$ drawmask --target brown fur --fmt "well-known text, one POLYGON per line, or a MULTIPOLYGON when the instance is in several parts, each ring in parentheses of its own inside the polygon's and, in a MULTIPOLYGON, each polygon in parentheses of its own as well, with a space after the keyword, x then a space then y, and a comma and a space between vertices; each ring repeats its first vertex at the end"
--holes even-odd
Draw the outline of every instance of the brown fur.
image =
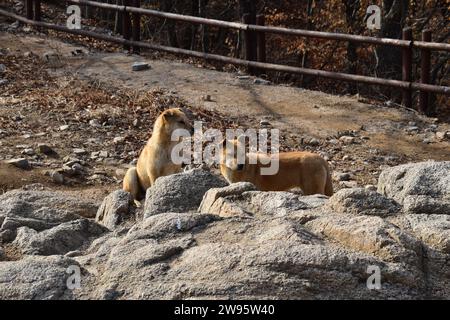
POLYGON ((174 164, 171 159, 171 154, 173 147, 180 141, 171 141, 173 131, 177 129, 185 129, 192 132, 193 128, 191 123, 185 114, 180 108, 165 110, 157 119, 154 125, 153 133, 140 155, 138 159, 137 166, 129 169, 126 174, 123 181, 123 189, 131 193, 135 200, 140 200, 144 198, 146 190, 153 185, 157 178, 180 172, 182 169, 181 165, 174 164))
MULTIPOLYGON (((235 160, 231 164, 225 161, 227 153, 226 147, 224 147, 220 166, 222 175, 226 178, 229 183, 234 183, 243 181, 253 183, 260 191, 286 191, 291 189, 300 188, 305 195, 322 194, 329 196, 333 195, 333 189, 330 171, 328 164, 320 155, 308 152, 295 152, 279 153, 279 170, 277 174, 273 175, 261 175, 260 167, 269 167, 270 165, 263 165, 259 160, 257 164, 250 164, 248 159, 256 157, 258 160, 262 158, 267 159, 270 155, 258 153, 247 153, 245 165, 240 171, 235 160)), ((236 146, 240 144, 236 140, 231 142, 236 146)))

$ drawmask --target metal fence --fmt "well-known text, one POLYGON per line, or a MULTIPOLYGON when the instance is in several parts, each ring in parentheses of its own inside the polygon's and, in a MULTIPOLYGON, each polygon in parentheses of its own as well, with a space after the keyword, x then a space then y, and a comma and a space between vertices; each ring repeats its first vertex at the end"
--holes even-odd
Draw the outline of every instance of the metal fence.
POLYGON ((68 33, 86 36, 123 45, 127 49, 139 54, 139 48, 144 48, 178 54, 242 66, 246 67, 251 74, 261 70, 267 70, 298 74, 349 82, 353 82, 397 88, 401 89, 403 94, 402 102, 405 107, 412 108, 412 91, 420 91, 418 110, 426 115, 429 111, 429 102, 431 93, 450 95, 450 87, 434 85, 430 83, 431 51, 445 51, 450 52, 450 44, 431 42, 431 33, 427 30, 423 31, 422 41, 413 41, 412 30, 408 28, 404 29, 402 39, 380 38, 346 34, 283 28, 264 25, 264 16, 258 16, 255 24, 251 24, 252 20, 249 14, 244 14, 242 23, 217 20, 158 11, 141 8, 139 0, 123 0, 124 5, 117 5, 85 0, 70 0, 69 3, 112 10, 121 13, 123 30, 122 37, 118 37, 101 34, 90 31, 69 29, 65 26, 57 25, 41 21, 41 0, 25 0, 26 18, 1 9, 0 14, 27 24, 68 33), (286 35, 328 40, 341 41, 397 47, 402 49, 402 80, 395 80, 321 70, 266 63, 265 33, 286 35), (144 42, 140 38, 140 27, 142 15, 192 23, 239 30, 244 33, 245 48, 245 59, 241 59, 144 42), (419 82, 412 82, 412 62, 413 50, 420 50, 421 77, 419 82))

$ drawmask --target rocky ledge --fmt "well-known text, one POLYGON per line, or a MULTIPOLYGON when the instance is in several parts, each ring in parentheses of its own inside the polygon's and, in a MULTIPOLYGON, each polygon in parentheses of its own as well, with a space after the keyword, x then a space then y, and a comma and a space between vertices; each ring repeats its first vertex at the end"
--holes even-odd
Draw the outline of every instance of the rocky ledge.
POLYGON ((109 195, 102 204, 88 202, 56 192, 17 190, 0 195, 0 299, 319 299, 450 299, 450 162, 425 162, 388 168, 380 176, 377 191, 358 188, 341 190, 331 197, 302 195, 288 192, 261 192, 248 182, 228 186, 218 177, 207 171, 198 169, 160 179, 148 191, 145 206, 136 210, 130 203, 129 194, 119 190, 109 195), (373 273, 379 277, 379 287, 367 286, 373 273))

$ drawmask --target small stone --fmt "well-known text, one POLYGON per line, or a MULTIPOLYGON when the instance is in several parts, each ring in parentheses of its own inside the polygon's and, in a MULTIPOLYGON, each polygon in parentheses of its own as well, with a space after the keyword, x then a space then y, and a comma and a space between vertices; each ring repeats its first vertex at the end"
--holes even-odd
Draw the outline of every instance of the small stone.
POLYGON ((338 184, 344 188, 356 188, 358 185, 356 181, 342 181, 338 184))
POLYGON ((271 83, 270 81, 258 78, 254 80, 254 84, 261 85, 270 85, 271 83))
POLYGON ((315 138, 312 138, 306 143, 311 146, 316 146, 320 145, 320 141, 319 140, 315 138))
POLYGON ((41 143, 39 143, 37 147, 38 152, 43 154, 48 155, 55 154, 56 152, 49 146, 45 144, 41 143))
POLYGON ((212 101, 211 96, 212 95, 206 95, 202 97, 203 100, 207 102, 211 102, 212 101))
POLYGON ((64 182, 64 176, 60 173, 56 171, 52 171, 51 173, 50 171, 50 176, 55 183, 59 184, 63 184, 64 182))
POLYGON ((422 141, 424 144, 431 144, 433 141, 431 139, 427 138, 422 141))
POLYGON ((85 155, 87 153, 86 150, 85 150, 81 148, 75 148, 74 150, 73 148, 73 153, 76 155, 85 155))
POLYGON ((150 69, 150 67, 148 63, 140 62, 135 62, 134 64, 133 62, 132 69, 134 71, 141 71, 150 69))
POLYGON ((0 86, 8 84, 10 82, 6 79, 0 79, 0 86))
POLYGON ((246 75, 242 76, 237 76, 237 79, 242 80, 249 80, 250 78, 250 76, 246 75))
POLYGON ((350 136, 343 136, 339 138, 340 141, 345 144, 351 144, 355 143, 355 138, 350 136))
POLYGON ((24 151, 22 153, 29 156, 33 156, 35 153, 35 151, 31 148, 26 148, 28 149, 24 149, 24 151))
POLYGON ((352 175, 349 173, 343 172, 345 173, 338 172, 334 172, 333 175, 336 181, 348 181, 352 179, 352 175))
POLYGON ((76 163, 72 165, 71 169, 73 170, 74 174, 81 175, 84 171, 84 167, 78 163, 76 163))
POLYGON ((99 157, 102 158, 107 158, 109 155, 108 151, 100 151, 99 153, 99 157))
POLYGON ((450 139, 450 131, 448 132, 436 132, 436 137, 437 139, 443 141, 441 140, 445 140, 450 139))
POLYGON ((93 127, 100 127, 101 125, 97 119, 93 119, 89 121, 89 125, 93 127))
POLYGON ((0 75, 4 73, 6 70, 6 66, 4 64, 0 64, 0 75))
POLYGON ((133 122, 133 126, 136 127, 138 127, 140 124, 140 120, 139 119, 135 119, 133 122))
POLYGON ((352 160, 351 156, 347 155, 346 155, 342 157, 343 162, 344 161, 348 161, 352 160))
POLYGON ((410 133, 415 133, 419 131, 419 127, 415 126, 410 126, 405 129, 405 130, 410 133))
POLYGON ((267 126, 271 126, 271 123, 269 121, 265 120, 261 120, 260 122, 260 126, 266 127, 267 126))
POLYGON ((125 141, 125 137, 116 137, 113 139, 113 143, 115 144, 119 144, 124 142, 125 141))
POLYGON ((365 188, 367 191, 372 191, 376 192, 377 190, 377 186, 373 185, 366 185, 365 188))
POLYGON ((16 159, 12 159, 5 162, 8 164, 10 164, 15 166, 21 169, 23 169, 25 170, 30 168, 30 165, 27 159, 25 158, 18 158, 16 159))
POLYGON ((69 125, 63 125, 59 127, 60 132, 61 131, 65 131, 69 129, 69 125))

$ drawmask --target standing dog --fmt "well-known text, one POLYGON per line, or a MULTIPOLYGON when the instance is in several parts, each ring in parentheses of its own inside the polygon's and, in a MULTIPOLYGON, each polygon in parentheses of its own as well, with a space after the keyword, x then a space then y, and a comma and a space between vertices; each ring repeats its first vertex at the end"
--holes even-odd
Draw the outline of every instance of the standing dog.
POLYGON ((182 170, 182 166, 174 163, 171 158, 172 150, 180 141, 172 141, 172 134, 175 130, 180 129, 188 130, 191 134, 194 130, 190 121, 181 109, 169 109, 163 112, 157 119, 154 125, 153 133, 140 155, 138 159, 137 166, 129 169, 126 174, 123 181, 123 190, 130 192, 134 200, 142 200, 145 196, 146 190, 153 185, 157 178, 180 172, 182 170))
POLYGON ((245 156, 245 164, 238 163, 236 156, 238 148, 245 148, 245 146, 235 139, 226 143, 226 139, 223 145, 220 168, 222 174, 229 183, 244 182, 252 182, 260 191, 285 191, 296 188, 300 188, 305 195, 322 194, 329 196, 333 195, 333 189, 330 171, 327 162, 320 156, 316 154, 308 152, 294 152, 278 153, 278 160, 275 156, 261 153, 247 153, 245 156), (273 175, 261 175, 261 168, 269 167, 261 163, 268 163, 271 161, 279 161, 278 166, 278 172, 273 175), (226 150, 229 145, 233 146, 234 150, 226 150))

